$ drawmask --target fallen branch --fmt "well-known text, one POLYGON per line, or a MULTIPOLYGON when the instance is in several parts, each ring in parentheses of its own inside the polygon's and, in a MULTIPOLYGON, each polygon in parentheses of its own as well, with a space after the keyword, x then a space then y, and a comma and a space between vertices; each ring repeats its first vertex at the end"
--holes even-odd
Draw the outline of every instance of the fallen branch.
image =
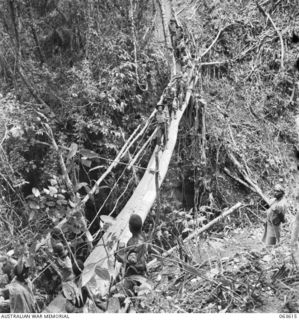
MULTIPOLYGON (((186 238, 185 238, 183 242, 185 243, 189 241, 194 238, 194 237, 199 235, 210 228, 212 226, 219 221, 232 213, 238 209, 242 206, 242 203, 239 202, 229 209, 225 211, 219 216, 201 228, 193 232, 186 238)), ((174 250, 176 250, 178 246, 175 246, 173 247, 162 255, 162 257, 166 257, 171 254, 174 250)), ((147 264, 148 267, 153 267, 151 266, 155 265, 158 260, 156 259, 154 259, 147 264)))
POLYGON ((251 186, 246 183, 246 182, 239 178, 233 175, 228 168, 225 167, 224 170, 225 173, 230 177, 238 182, 251 190, 251 191, 256 192, 256 190, 251 186))
POLYGON ((208 62, 200 63, 200 66, 212 66, 214 65, 225 64, 229 62, 225 60, 226 61, 216 61, 208 62))
POLYGON ((232 153, 228 153, 228 155, 230 159, 234 164, 237 168, 239 172, 242 176, 247 184, 248 184, 253 188, 254 192, 258 194, 270 207, 271 203, 271 200, 266 196, 258 185, 250 178, 249 174, 245 171, 240 163, 235 157, 232 153))

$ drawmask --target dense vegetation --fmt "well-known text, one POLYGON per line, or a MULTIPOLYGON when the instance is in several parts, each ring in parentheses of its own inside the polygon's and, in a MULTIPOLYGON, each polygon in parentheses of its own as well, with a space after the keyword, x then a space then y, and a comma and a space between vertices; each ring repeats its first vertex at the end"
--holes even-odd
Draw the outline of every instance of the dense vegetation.
MULTIPOLYGON (((142 142, 131 148, 130 152, 102 183, 83 208, 77 208, 77 204, 91 189, 97 179, 108 167, 132 132, 148 118, 170 78, 170 72, 164 43, 158 42, 155 36, 155 16, 160 9, 155 1, 137 0, 88 1, 74 0, 0 0, 0 75, 1 141, 0 146, 1 212, 0 216, 2 251, 8 251, 25 242, 31 247, 32 256, 36 261, 36 273, 44 267, 47 253, 35 253, 35 244, 62 219, 66 217, 70 220, 65 233, 69 239, 77 239, 87 226, 94 234, 101 226, 99 214, 117 216, 136 186, 147 163, 151 147, 145 150, 143 156, 132 170, 127 170, 126 165, 138 151, 142 142), (74 211, 79 212, 80 221, 74 218, 74 211)), ((294 123, 298 105, 298 85, 299 11, 297 1, 243 1, 197 0, 186 4, 173 0, 173 5, 196 50, 192 54, 200 66, 200 82, 196 90, 207 102, 207 107, 195 115, 192 100, 182 122, 176 149, 162 193, 162 210, 165 214, 165 226, 156 231, 160 246, 167 248, 175 242, 176 229, 189 228, 176 213, 180 209, 193 209, 192 214, 199 213, 207 219, 207 214, 216 215, 224 208, 232 205, 240 199, 247 203, 246 212, 253 220, 265 204, 257 193, 257 187, 267 193, 277 181, 288 187, 290 198, 294 197, 293 170, 291 153, 298 142, 294 123)), ((246 222, 237 219, 233 223, 238 226, 246 222)), ((144 135, 143 142, 149 135, 152 126, 144 135)))

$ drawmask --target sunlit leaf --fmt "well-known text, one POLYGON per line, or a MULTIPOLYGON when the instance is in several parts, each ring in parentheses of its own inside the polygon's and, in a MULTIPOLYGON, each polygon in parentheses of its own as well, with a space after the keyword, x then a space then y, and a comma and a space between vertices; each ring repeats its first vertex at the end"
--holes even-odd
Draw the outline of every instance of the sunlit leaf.
POLYGON ((67 159, 69 159, 73 158, 76 154, 78 150, 78 145, 76 143, 72 143, 70 147, 70 149, 69 153, 67 157, 67 159))
POLYGON ((40 209, 40 206, 34 202, 29 202, 29 205, 30 209, 40 209))
POLYGON ((51 179, 49 180, 52 186, 57 185, 57 181, 55 179, 51 179))
POLYGON ((91 150, 85 149, 81 149, 80 152, 81 155, 87 159, 99 158, 99 155, 95 152, 91 150))
POLYGON ((83 187, 85 187, 89 185, 85 182, 80 182, 82 183, 78 183, 75 187, 76 192, 77 191, 81 189, 83 187))
POLYGON ((91 166, 92 162, 92 161, 82 158, 81 159, 81 163, 85 166, 89 168, 91 166))
POLYGON ((55 195, 55 193, 56 195, 58 191, 56 187, 50 186, 48 188, 51 196, 55 195))
POLYGON ((39 197, 40 195, 40 191, 36 188, 32 188, 32 193, 33 193, 35 197, 39 197))

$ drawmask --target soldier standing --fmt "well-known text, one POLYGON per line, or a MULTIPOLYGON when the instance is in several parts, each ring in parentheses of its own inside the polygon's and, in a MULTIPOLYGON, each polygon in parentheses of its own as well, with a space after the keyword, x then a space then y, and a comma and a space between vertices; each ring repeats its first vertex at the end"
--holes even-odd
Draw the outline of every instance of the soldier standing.
POLYGON ((262 241, 267 245, 274 245, 279 243, 280 239, 280 224, 285 222, 285 215, 287 211, 287 206, 284 198, 285 192, 283 187, 279 183, 274 188, 274 196, 275 198, 270 207, 267 211, 267 220, 265 224, 265 230, 264 235, 262 241))
POLYGON ((29 266, 27 266, 23 256, 22 254, 17 264, 13 269, 14 278, 4 289, 0 290, 0 296, 2 296, 6 299, 10 298, 10 313, 33 313, 37 312, 37 306, 33 292, 32 284, 29 278, 29 270, 30 272, 29 266))
POLYGON ((168 128, 169 114, 167 106, 165 106, 161 103, 158 103, 158 105, 156 107, 157 110, 156 117, 158 127, 157 138, 157 144, 161 146, 162 150, 164 148, 168 140, 168 128), (162 137, 164 137, 164 146, 162 142, 162 141, 162 137))

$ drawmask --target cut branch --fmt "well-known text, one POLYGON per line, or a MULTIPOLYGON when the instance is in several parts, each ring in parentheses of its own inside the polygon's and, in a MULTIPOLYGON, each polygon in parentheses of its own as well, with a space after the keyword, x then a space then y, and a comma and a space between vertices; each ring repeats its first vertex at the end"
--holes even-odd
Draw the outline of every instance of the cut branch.
POLYGON ((227 175, 233 179, 246 187, 252 191, 255 192, 257 191, 251 186, 246 183, 246 182, 232 174, 229 169, 225 167, 224 170, 224 171, 227 175))

